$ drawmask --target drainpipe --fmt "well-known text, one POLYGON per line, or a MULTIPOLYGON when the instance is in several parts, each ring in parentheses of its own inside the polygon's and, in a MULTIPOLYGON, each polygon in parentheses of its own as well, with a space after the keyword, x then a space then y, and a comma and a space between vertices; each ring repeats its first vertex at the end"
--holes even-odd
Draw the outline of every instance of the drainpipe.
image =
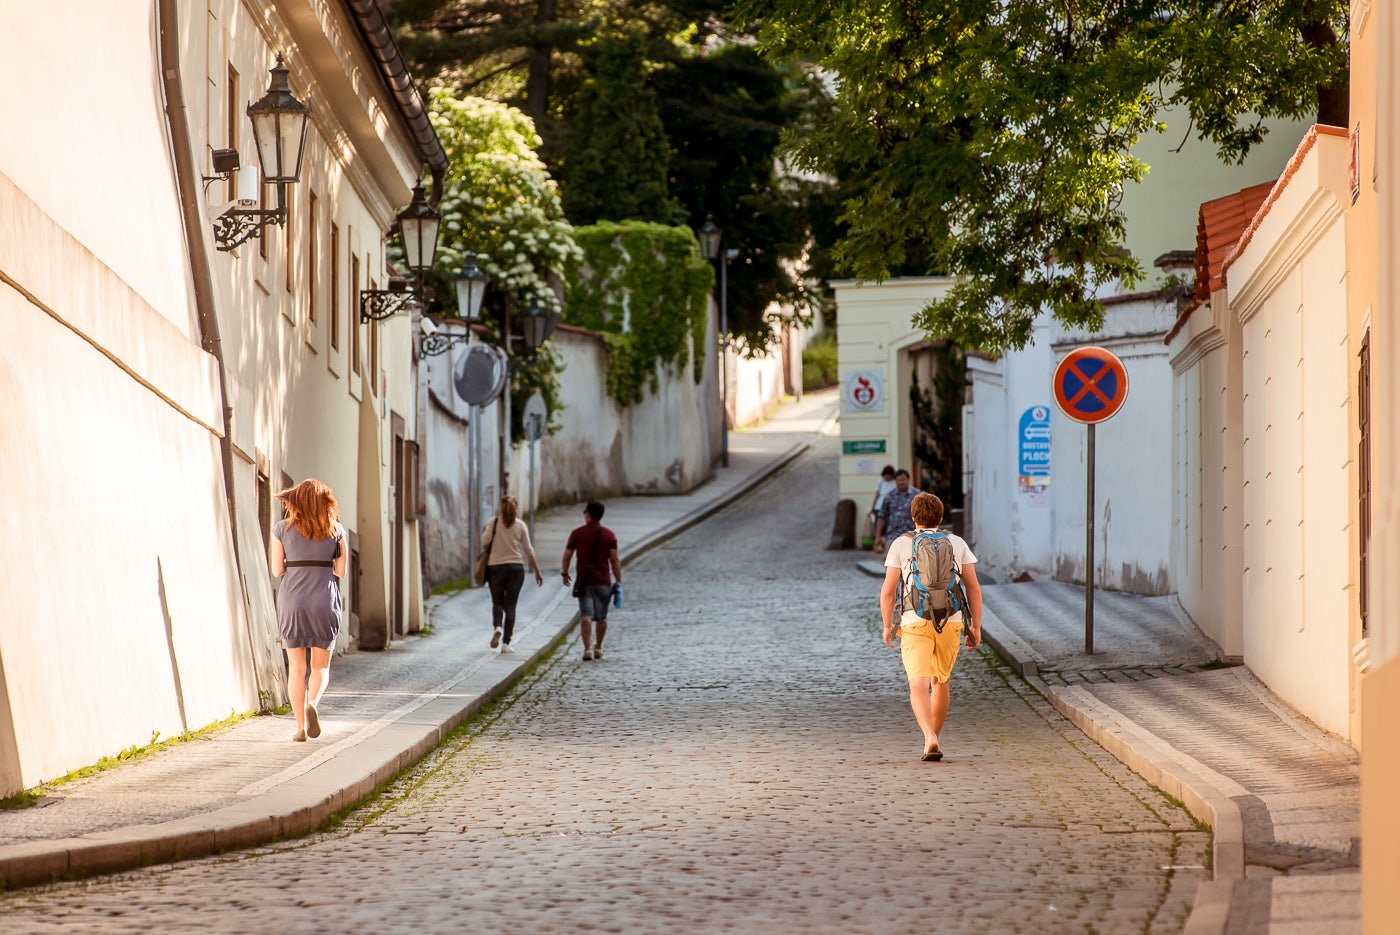
MULTIPOLYGON (((159 60, 182 215, 202 348, 216 359, 223 423, 220 449, 235 568, 241 586, 244 581, 237 522, 231 430, 231 410, 209 259, 203 235, 204 223, 199 184, 200 173, 195 169, 179 67, 179 39, 176 0, 158 0, 159 60)), ((251 614, 244 585, 244 614, 251 652, 257 652, 251 626, 251 614)), ((259 700, 264 697, 255 656, 252 669, 259 700)))

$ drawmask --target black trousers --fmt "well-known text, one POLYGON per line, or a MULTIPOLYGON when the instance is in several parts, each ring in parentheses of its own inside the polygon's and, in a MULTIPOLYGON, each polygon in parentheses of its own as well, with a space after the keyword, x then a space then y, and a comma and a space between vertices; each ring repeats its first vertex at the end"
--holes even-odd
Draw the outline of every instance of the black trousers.
POLYGON ((516 604, 525 579, 525 567, 522 562, 513 564, 487 565, 487 581, 492 601, 492 618, 493 628, 500 628, 503 632, 503 641, 507 644, 511 642, 516 614, 516 604))

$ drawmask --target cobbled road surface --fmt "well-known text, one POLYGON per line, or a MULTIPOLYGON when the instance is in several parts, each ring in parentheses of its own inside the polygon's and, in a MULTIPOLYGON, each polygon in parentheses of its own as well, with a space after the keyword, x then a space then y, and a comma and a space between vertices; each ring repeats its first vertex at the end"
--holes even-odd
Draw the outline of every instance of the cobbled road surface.
POLYGON ((1209 838, 1185 812, 1078 733, 985 648, 959 658, 942 763, 923 763, 898 656, 878 639, 878 582, 855 571, 855 553, 826 551, 836 489, 837 441, 828 439, 741 501, 641 558, 625 571, 627 603, 614 617, 603 661, 583 663, 577 638, 377 799, 332 829, 299 841, 178 865, 0 896, 0 932, 367 932, 703 932, 1173 933, 1181 930, 1207 859, 1209 838))

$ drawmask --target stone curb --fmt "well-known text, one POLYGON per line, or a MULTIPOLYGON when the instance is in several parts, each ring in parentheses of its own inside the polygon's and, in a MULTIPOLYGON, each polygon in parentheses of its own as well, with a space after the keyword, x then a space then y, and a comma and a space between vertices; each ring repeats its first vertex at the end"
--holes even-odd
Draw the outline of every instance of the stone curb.
POLYGON ((1183 935, 1225 935, 1235 887, 1244 877, 1244 836, 1242 815, 1234 801, 1208 780, 1182 762, 1179 753, 1165 741, 1126 718, 1079 686, 1049 687, 1038 677, 1044 658, 1008 628, 984 605, 983 637, 1018 673, 1091 740, 1158 789, 1182 802, 1192 816, 1213 828, 1213 879, 1198 888, 1191 913, 1183 929, 1183 935))
MULTIPOLYGON (((555 635, 490 685, 463 702, 454 687, 384 727, 365 741, 263 794, 218 810, 158 824, 134 825, 83 836, 0 846, 0 888, 7 889, 190 859, 265 844, 314 832, 335 814, 363 803, 380 787, 433 751, 456 726, 508 691, 535 664, 565 640, 578 619, 575 613, 555 635)), ((703 504, 657 532, 620 551, 619 559, 628 563, 741 498, 809 450, 812 442, 798 443, 720 497, 703 504)), ((552 602, 540 615, 551 614, 559 606, 552 602)), ((818 431, 824 436, 835 416, 818 431)))

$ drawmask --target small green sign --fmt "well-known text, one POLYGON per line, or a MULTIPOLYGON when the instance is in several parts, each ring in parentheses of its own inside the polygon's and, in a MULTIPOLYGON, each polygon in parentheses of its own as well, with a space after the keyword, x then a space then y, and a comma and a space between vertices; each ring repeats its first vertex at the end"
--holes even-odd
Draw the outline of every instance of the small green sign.
POLYGON ((842 440, 842 455, 875 454, 882 454, 886 452, 886 440, 842 440))

